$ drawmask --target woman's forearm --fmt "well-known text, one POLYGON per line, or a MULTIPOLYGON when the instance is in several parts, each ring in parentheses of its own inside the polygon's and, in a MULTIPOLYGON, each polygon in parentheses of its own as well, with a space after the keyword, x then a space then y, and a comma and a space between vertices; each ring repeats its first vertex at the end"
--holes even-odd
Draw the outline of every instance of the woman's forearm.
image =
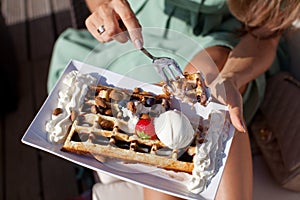
POLYGON ((265 72, 272 64, 276 55, 276 51, 280 36, 276 37, 266 40, 259 40, 255 38, 251 35, 247 33, 241 40, 238 45, 234 48, 230 54, 226 63, 225 64, 223 69, 219 74, 224 78, 231 78, 234 82, 238 88, 239 88, 256 78, 261 74, 265 72))

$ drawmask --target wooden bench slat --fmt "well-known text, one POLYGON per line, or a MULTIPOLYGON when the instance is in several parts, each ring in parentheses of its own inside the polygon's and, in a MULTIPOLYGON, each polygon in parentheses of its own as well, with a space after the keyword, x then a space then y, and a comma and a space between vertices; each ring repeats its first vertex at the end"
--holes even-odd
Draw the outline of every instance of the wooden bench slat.
MULTIPOLYGON (((41 185, 43 185, 43 196, 45 200, 60 199, 65 199, 74 197, 78 195, 78 189, 75 175, 75 171, 74 164, 68 161, 59 158, 55 156, 45 152, 40 152, 40 162, 42 182, 41 185)), ((50 56, 46 58, 41 60, 32 61, 31 64, 33 70, 32 74, 34 78, 33 81, 33 87, 35 103, 34 108, 35 106, 36 113, 44 102, 47 96, 47 90, 46 86, 47 82, 48 69, 50 62, 50 56)))
POLYGON ((1 5, 2 13, 6 20, 6 24, 8 24, 9 25, 18 23, 23 22, 26 20, 26 9, 25 2, 27 1, 21 0, 1 0, 1 5))
POLYGON ((53 10, 55 13, 67 10, 69 10, 71 5, 70 6, 70 1, 68 0, 51 0, 52 6, 53 6, 53 10))
POLYGON ((14 48, 16 56, 16 60, 20 63, 26 62, 29 58, 29 45, 27 40, 27 36, 26 23, 18 23, 20 24, 15 24, 8 27, 9 31, 13 41, 15 48, 14 48))
POLYGON ((73 198, 79 195, 78 192, 78 188, 76 180, 75 167, 74 169, 75 164, 55 156, 50 155, 50 154, 45 152, 41 152, 41 165, 43 181, 44 195, 44 200, 62 199, 66 199, 73 198))
POLYGON ((55 34, 52 19, 53 21, 52 16, 48 16, 40 18, 33 20, 31 20, 28 24, 29 31, 29 35, 30 55, 30 59, 33 60, 37 60, 50 57, 51 55, 55 39, 55 34))
POLYGON ((0 200, 13 199, 25 200, 26 199, 65 199, 74 197, 79 195, 78 183, 77 183, 74 164, 50 154, 25 145, 21 143, 21 138, 43 103, 47 96, 46 83, 51 56, 54 43, 58 35, 67 28, 71 26, 71 18, 69 12, 69 0, 26 0, 2 0, 2 11, 5 10, 6 22, 12 37, 16 52, 16 59, 20 65, 20 77, 16 80, 20 87, 20 96, 17 110, 8 114, 0 125, 0 134, 5 136, 0 138, 0 155, 2 155, 0 161, 0 200))
POLYGON ((48 70, 50 62, 50 58, 48 58, 41 60, 32 62, 32 64, 31 64, 33 69, 32 73, 34 78, 33 79, 33 83, 34 99, 35 104, 34 107, 36 112, 38 112, 38 111, 46 99, 48 94, 47 93, 47 82, 48 70))
POLYGON ((33 0, 27 0, 27 16, 29 20, 37 19, 38 18, 50 15, 52 11, 51 9, 51 5, 49 0, 37 0, 39 1, 33 0))
POLYGON ((4 147, 4 135, 5 133, 3 129, 3 120, 1 116, 0 121, 0 178, 0 200, 4 200, 5 196, 5 191, 4 191, 6 175, 4 169, 5 154, 4 147))
POLYGON ((56 32, 56 37, 57 37, 65 30, 70 27, 71 27, 72 22, 71 19, 70 11, 68 10, 64 10, 66 11, 61 11, 56 13, 55 16, 56 32))
POLYGON ((26 20, 30 20, 42 17, 51 15, 53 13, 69 10, 70 6, 70 4, 69 0, 26 0, 28 1, 20 0, 1 0, 1 10, 6 19, 6 24, 11 25, 25 22, 26 20))
POLYGON ((29 63, 24 63, 20 69, 21 76, 19 77, 20 85, 20 95, 18 107, 18 110, 7 115, 5 119, 5 154, 6 152, 5 160, 6 180, 5 184, 6 192, 6 199, 33 199, 41 199, 41 190, 39 176, 35 174, 39 174, 39 163, 37 150, 21 143, 21 138, 32 120, 34 112, 33 103, 33 97, 31 91, 31 72, 29 63))

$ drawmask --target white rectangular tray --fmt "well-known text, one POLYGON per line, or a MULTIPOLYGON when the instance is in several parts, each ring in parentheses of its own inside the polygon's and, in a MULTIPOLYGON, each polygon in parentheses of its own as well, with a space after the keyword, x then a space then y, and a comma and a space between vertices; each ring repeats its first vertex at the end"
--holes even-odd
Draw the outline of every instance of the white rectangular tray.
MULTIPOLYGON (((75 60, 71 60, 62 75, 37 114, 22 138, 22 142, 33 147, 40 149, 60 157, 87 168, 117 177, 117 178, 159 191, 179 197, 189 199, 214 199, 219 185, 230 147, 234 130, 235 129, 231 126, 228 134, 230 138, 227 141, 224 153, 226 155, 223 159, 223 164, 206 189, 198 195, 191 193, 181 181, 163 176, 155 171, 151 171, 148 173, 142 169, 139 172, 132 172, 135 168, 131 168, 131 165, 128 165, 120 163, 115 163, 119 170, 104 163, 102 163, 93 158, 85 156, 61 151, 62 145, 50 143, 47 139, 47 134, 45 130, 45 124, 50 118, 53 110, 56 106, 57 103, 58 93, 61 87, 61 80, 66 74, 72 70, 77 70, 83 73, 91 73, 98 76, 100 82, 105 81, 106 83, 125 88, 132 89, 135 87, 141 87, 146 90, 156 93, 161 93, 161 88, 153 85, 144 83, 107 70, 95 67, 75 60), (130 171, 133 173, 128 173, 130 171)), ((206 109, 210 109, 209 106, 217 107, 226 111, 226 107, 215 103, 210 103, 206 109)), ((207 111, 203 111, 204 114, 207 111)))

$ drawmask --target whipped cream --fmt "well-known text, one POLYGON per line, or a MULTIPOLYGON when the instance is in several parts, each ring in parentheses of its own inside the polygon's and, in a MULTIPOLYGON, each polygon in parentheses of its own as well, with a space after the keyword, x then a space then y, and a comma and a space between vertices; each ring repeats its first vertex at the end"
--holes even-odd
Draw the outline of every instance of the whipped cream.
POLYGON ((182 113, 176 110, 170 110, 161 114, 156 118, 154 120, 154 125, 156 134, 160 141, 170 148, 175 149, 181 149, 187 147, 192 141, 194 137, 195 133, 195 132, 190 122, 186 116, 182 113))
POLYGON ((201 144, 197 144, 196 149, 196 154, 194 158, 194 168, 192 174, 192 178, 187 187, 192 192, 197 194, 203 191, 217 172, 222 164, 222 158, 224 157, 224 153, 225 143, 228 137, 227 133, 229 128, 229 123, 226 119, 226 115, 225 111, 221 111, 213 110, 210 114, 209 128, 206 135, 205 142, 201 144))
POLYGON ((77 71, 70 71, 65 77, 62 82, 63 84, 61 89, 58 95, 58 99, 57 108, 62 108, 63 112, 56 116, 52 114, 51 120, 46 123, 46 130, 48 133, 48 140, 54 143, 61 143, 65 140, 67 133, 68 129, 71 124, 70 116, 72 111, 79 111, 81 106, 83 105, 83 102, 88 89, 88 85, 96 84, 96 78, 95 78, 88 74, 82 74, 77 71))

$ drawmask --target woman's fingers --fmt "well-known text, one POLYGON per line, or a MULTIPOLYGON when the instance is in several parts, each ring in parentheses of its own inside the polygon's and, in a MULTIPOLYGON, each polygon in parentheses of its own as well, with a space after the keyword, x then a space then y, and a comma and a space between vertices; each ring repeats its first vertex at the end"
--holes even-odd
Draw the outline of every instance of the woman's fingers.
POLYGON ((103 22, 103 27, 104 25, 105 30, 101 35, 101 36, 105 42, 108 42, 114 39, 118 41, 123 43, 127 41, 128 41, 128 37, 124 34, 124 30, 121 29, 120 25, 118 20, 119 16, 111 5, 105 4, 105 5, 98 7, 97 11, 99 15, 100 20, 99 18, 98 20, 103 22))
POLYGON ((233 81, 227 81, 225 82, 226 98, 226 103, 229 109, 230 118, 233 125, 239 132, 246 132, 246 129, 243 118, 243 108, 242 97, 239 91, 236 87, 232 82, 233 81))
POLYGON ((87 18, 86 22, 86 26, 89 31, 99 42, 103 43, 108 42, 114 39, 118 41, 123 43, 129 40, 128 39, 128 38, 120 27, 118 22, 117 15, 113 9, 109 6, 105 4, 100 6, 87 18))
POLYGON ((229 112, 231 121, 234 127, 240 132, 245 133, 247 132, 246 129, 244 121, 242 115, 243 117, 241 109, 238 107, 233 107, 229 106, 229 112))
POLYGON ((143 41, 141 29, 141 26, 133 11, 131 10, 130 6, 127 1, 123 0, 116 2, 115 10, 118 14, 120 18, 124 25, 124 27, 128 32, 130 38, 136 48, 141 49, 143 46, 143 41))
POLYGON ((130 6, 126 0, 120 0, 116 1, 108 1, 98 6, 92 14, 87 18, 86 23, 87 28, 92 35, 100 42, 103 43, 108 42, 112 40, 116 40, 122 43, 127 42, 129 38, 137 48, 142 48, 143 44, 142 34, 141 31, 141 27, 135 15, 131 9, 130 6))
POLYGON ((246 133, 246 127, 244 123, 243 112, 243 108, 242 97, 239 91, 236 87, 232 82, 233 81, 226 81, 224 82, 225 86, 226 96, 226 105, 228 105, 231 122, 236 129, 240 132, 246 133))
MULTIPOLYGON (((98 29, 102 24, 103 26, 102 21, 101 19, 100 21, 100 17, 99 17, 97 12, 92 13, 87 19, 86 18, 85 24, 88 30, 93 36, 96 39, 100 42, 103 43, 105 42, 103 38, 102 39, 100 32, 99 34, 98 29)), ((105 30, 105 27, 104 28, 105 30)))
POLYGON ((246 127, 243 119, 243 108, 242 97, 238 89, 232 80, 227 78, 223 78, 219 75, 211 84, 209 84, 211 91, 212 96, 218 100, 219 102, 224 104, 228 106, 231 122, 236 129, 240 132, 246 132, 246 127))

